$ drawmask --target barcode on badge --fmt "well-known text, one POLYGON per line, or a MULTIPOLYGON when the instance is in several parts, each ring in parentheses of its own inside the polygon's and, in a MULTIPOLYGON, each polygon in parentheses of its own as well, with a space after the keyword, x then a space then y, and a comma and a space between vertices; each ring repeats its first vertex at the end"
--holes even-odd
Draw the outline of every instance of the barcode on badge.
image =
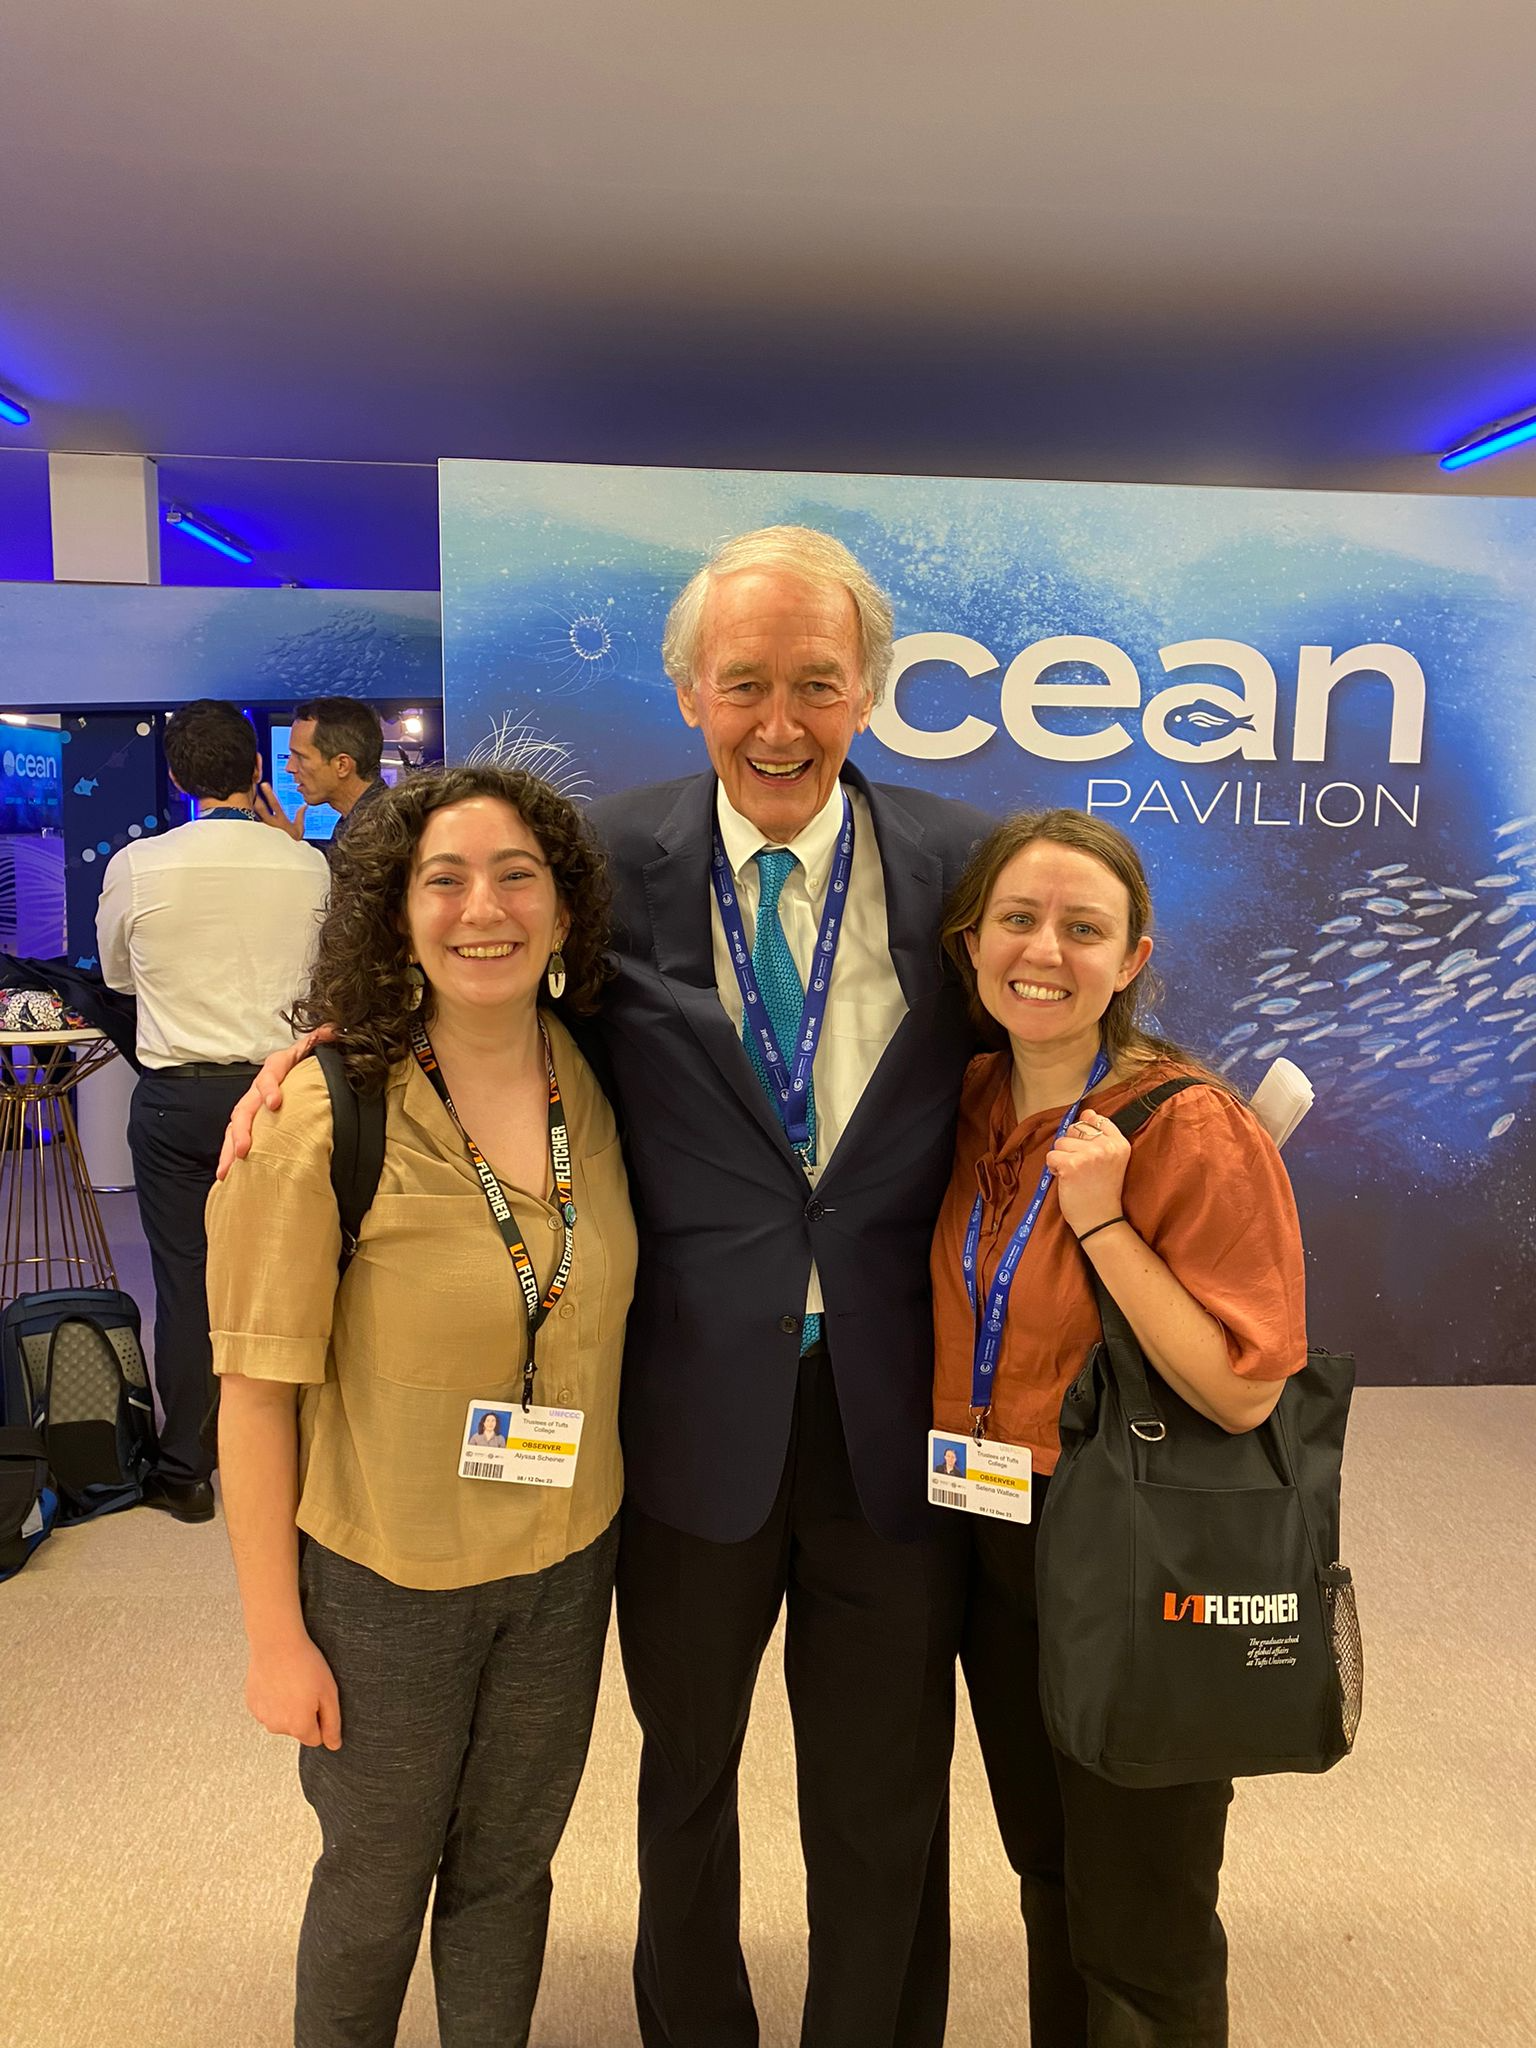
POLYGON ((954 1508, 963 1509, 967 1506, 966 1494, 962 1491, 947 1489, 935 1485, 931 1487, 930 1498, 933 1503, 954 1508))
POLYGON ((484 1461, 466 1460, 463 1469, 466 1476, 482 1479, 498 1480, 506 1477, 505 1470, 502 1466, 484 1461))

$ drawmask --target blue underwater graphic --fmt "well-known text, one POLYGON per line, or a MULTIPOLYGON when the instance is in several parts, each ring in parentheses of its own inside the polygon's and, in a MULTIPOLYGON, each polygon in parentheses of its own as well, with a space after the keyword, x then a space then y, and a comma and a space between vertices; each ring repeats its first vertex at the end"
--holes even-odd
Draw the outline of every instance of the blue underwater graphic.
POLYGON ((852 757, 875 780, 932 788, 1000 813, 1053 804, 1087 807, 1130 832, 1154 890, 1161 1024, 1248 1090, 1282 1053, 1312 1078, 1317 1104, 1285 1151, 1307 1235, 1313 1341, 1355 1350, 1366 1382, 1532 1380, 1536 1313, 1536 654, 1536 501, 449 462, 442 471, 445 716, 449 756, 518 746, 579 795, 675 776, 706 764, 700 737, 683 726, 658 651, 670 602, 716 541, 754 526, 803 522, 842 538, 893 596, 898 643, 893 685, 852 757))

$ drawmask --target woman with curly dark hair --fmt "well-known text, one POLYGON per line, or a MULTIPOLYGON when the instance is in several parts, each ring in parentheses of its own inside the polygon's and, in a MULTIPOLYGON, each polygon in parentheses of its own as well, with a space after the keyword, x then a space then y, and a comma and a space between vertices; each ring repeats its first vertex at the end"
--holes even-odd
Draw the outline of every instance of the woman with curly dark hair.
POLYGON ((346 1268, 331 1174, 332 1110, 318 1061, 299 1065, 209 1206, 209 1285, 225 1506, 250 1644, 246 1703, 267 1730, 299 1739, 301 1781, 323 1831, 300 1939, 295 2034, 298 2048, 392 2043, 433 1882, 432 1958, 444 2048, 526 2044, 545 1946, 551 1865, 586 1758, 609 1610, 621 1477, 616 1421, 620 1348, 635 1271, 635 1236, 613 1115, 559 1015, 590 1011, 602 980, 609 900, 599 852, 572 804, 529 774, 483 766, 423 773, 378 799, 339 848, 312 978, 295 1020, 339 1039, 355 1094, 384 1098, 384 1159, 377 1190, 346 1268))

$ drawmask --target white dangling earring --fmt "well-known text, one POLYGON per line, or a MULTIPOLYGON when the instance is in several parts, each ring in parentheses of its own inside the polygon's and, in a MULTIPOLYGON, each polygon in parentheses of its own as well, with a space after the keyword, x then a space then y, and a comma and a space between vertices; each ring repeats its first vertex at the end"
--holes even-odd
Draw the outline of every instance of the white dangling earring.
POLYGON ((567 980, 565 964, 562 950, 557 946, 551 955, 548 963, 546 976, 548 989, 551 999, 557 1000, 564 994, 567 980))
POLYGON ((412 990, 408 1004, 409 1009, 414 1010, 420 1007, 423 999, 425 986, 425 976, 418 962, 413 959, 407 965, 407 976, 412 985, 412 990))

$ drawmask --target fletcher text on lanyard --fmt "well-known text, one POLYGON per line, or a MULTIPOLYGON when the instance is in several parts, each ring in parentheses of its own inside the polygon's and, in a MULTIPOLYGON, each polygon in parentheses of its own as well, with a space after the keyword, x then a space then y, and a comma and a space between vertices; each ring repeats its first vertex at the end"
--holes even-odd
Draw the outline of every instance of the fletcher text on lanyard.
POLYGON ((809 1123, 810 1085, 815 1056, 824 1019, 853 860, 854 822, 851 801, 844 790, 842 823, 791 1064, 785 1060, 758 984, 746 938, 733 875, 717 822, 714 827, 711 879, 742 998, 747 1025, 758 1042, 772 1087, 774 1100, 789 1143, 807 1170, 812 1165, 809 1123))
POLYGON ((540 1023, 549 1089, 549 1139, 555 1193, 564 1231, 562 1255, 548 1287, 540 1297, 534 1265, 498 1180, 474 1140, 461 1124, 424 1027, 416 1020, 410 1029, 413 1053, 460 1132, 480 1182, 494 1223, 512 1260, 525 1301, 528 1335, 521 1402, 525 1412, 531 1408, 536 1374, 535 1339, 566 1287, 572 1264, 576 1212, 573 1200, 569 1138, 548 1035, 540 1023))
MULTIPOLYGON (((1046 1167, 1023 1219, 1007 1245, 987 1293, 985 1313, 981 1313, 978 1292, 979 1251, 984 1205, 979 1193, 972 1208, 963 1251, 963 1268, 975 1322, 971 1405, 976 1443, 981 1444, 993 1395, 996 1370, 1013 1281, 1055 1175, 1046 1167)), ((1083 1100, 1099 1086, 1110 1072, 1110 1061, 1101 1048, 1078 1101, 1069 1108, 1058 1126, 1055 1143, 1059 1142, 1080 1111, 1083 1100)))

